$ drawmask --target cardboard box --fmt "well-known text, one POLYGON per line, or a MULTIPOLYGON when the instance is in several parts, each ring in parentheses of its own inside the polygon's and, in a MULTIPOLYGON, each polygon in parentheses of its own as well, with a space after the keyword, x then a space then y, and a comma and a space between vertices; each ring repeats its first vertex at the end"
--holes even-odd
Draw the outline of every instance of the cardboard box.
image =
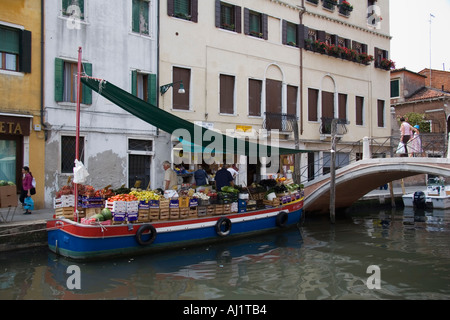
POLYGON ((12 207, 16 207, 18 204, 17 188, 14 184, 13 186, 1 186, 0 189, 0 206, 1 208, 12 207))

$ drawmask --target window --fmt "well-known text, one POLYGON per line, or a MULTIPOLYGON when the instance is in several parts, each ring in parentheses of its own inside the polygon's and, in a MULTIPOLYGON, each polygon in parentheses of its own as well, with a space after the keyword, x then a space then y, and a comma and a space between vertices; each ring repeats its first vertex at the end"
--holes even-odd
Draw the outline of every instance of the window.
POLYGON ((31 32, 26 30, 21 30, 0 25, 0 70, 17 71, 27 73, 31 73, 31 32))
POLYGON ((132 31, 140 34, 149 35, 149 4, 148 0, 133 0, 132 5, 132 31))
POLYGON ((338 97, 338 119, 345 120, 347 120, 347 95, 345 94, 339 94, 338 97))
POLYGON ((377 117, 378 127, 384 127, 385 125, 385 101, 383 100, 378 100, 377 103, 377 117))
POLYGON ((149 140, 129 139, 128 142, 128 187, 135 187, 144 189, 148 187, 150 183, 150 179, 151 163, 153 148, 153 141, 149 140))
POLYGON ((297 115, 297 109, 298 91, 298 87, 288 85, 287 88, 287 114, 290 115, 297 115))
POLYGON ((194 22, 198 22, 198 0, 168 0, 168 15, 171 16, 182 19, 194 22))
POLYGON ((185 90, 184 94, 179 93, 178 90, 172 90, 173 100, 173 109, 180 110, 190 110, 190 83, 191 71, 192 70, 178 67, 173 67, 173 82, 182 81, 185 90))
POLYGON ((282 130, 282 82, 278 80, 266 79, 266 116, 270 118, 270 125, 267 126, 267 129, 272 130, 282 130))
POLYGON ((262 82, 261 80, 249 79, 249 116, 261 116, 261 102, 262 86, 262 82))
POLYGON ((252 11, 245 7, 244 12, 244 33, 247 35, 253 36, 258 38, 262 38, 266 40, 268 39, 268 17, 266 14, 262 14, 254 11, 252 11))
POLYGON ((234 95, 235 87, 235 77, 227 75, 220 75, 220 114, 234 114, 234 103, 235 93, 234 95))
POLYGON ((298 25, 293 23, 288 22, 284 20, 283 19, 282 26, 282 42, 283 44, 292 46, 297 47, 298 45, 298 25))
POLYGON ((334 93, 332 92, 322 91, 322 116, 323 118, 332 119, 335 117, 334 110, 334 93))
POLYGON ((132 82, 131 86, 132 94, 145 101, 155 106, 157 105, 157 91, 156 74, 146 74, 138 72, 135 69, 132 73, 132 82))
POLYGON ((355 121, 356 125, 364 125, 364 97, 356 96, 356 102, 355 100, 356 108, 356 117, 355 121))
POLYGON ((65 16, 72 17, 72 16, 77 18, 81 20, 84 20, 84 0, 62 0, 62 15, 65 16))
POLYGON ((317 108, 318 104, 318 96, 319 92, 318 90, 309 88, 308 91, 308 121, 318 121, 318 112, 317 108))
POLYGON ((383 68, 382 66, 382 62, 384 59, 388 59, 388 51, 380 49, 376 47, 375 48, 375 55, 374 60, 375 58, 375 67, 379 68, 383 68))
POLYGON ((400 79, 393 79, 395 80, 391 80, 391 93, 390 97, 392 98, 396 98, 400 96, 400 79))
MULTIPOLYGON (((73 173, 74 162, 76 157, 76 136, 61 136, 61 173, 73 173)), ((80 136, 79 141, 79 158, 78 160, 84 163, 84 138, 80 136)))
MULTIPOLYGON (((61 60, 63 59, 55 58, 55 101, 60 102, 69 102, 76 103, 77 79, 77 63, 61 60)), ((86 85, 81 85, 80 102, 84 104, 92 104, 92 90, 85 86, 86 85)), ((83 63, 83 72, 90 76, 92 75, 92 64, 88 63, 83 63)))
POLYGON ((216 27, 227 30, 233 31, 241 34, 241 7, 233 5, 223 2, 219 0, 216 0, 216 7, 215 11, 216 15, 216 27))

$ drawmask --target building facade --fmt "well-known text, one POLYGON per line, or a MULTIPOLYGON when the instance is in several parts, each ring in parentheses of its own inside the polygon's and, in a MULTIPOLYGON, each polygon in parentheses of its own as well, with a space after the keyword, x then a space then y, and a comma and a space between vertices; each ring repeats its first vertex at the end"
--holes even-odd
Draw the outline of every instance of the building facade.
MULTIPOLYGON (((79 47, 82 48, 83 74, 104 79, 123 89, 153 104, 158 104, 157 91, 158 57, 157 53, 158 29, 157 17, 158 9, 158 1, 118 0, 47 0, 45 4, 45 89, 46 163, 45 175, 46 187, 46 204, 50 205, 56 191, 67 183, 68 179, 73 173, 75 154, 76 120, 76 78, 79 47)), ((97 189, 103 188, 109 185, 113 188, 118 188, 123 185, 132 187, 136 185, 155 188, 162 186, 163 175, 162 161, 170 157, 170 152, 165 149, 167 137, 156 128, 128 113, 92 91, 83 87, 81 93, 80 146, 80 158, 90 174, 86 183, 97 189)))
POLYGON ((44 203, 44 171, 45 149, 45 135, 42 129, 42 93, 41 46, 42 10, 40 1, 25 0, 21 1, 0 1, 0 179, 14 182, 18 187, 17 191, 20 192, 22 179, 22 166, 28 166, 37 182, 37 194, 33 196, 36 208, 41 208, 44 203))
MULTIPOLYGON (((160 97, 160 107, 179 116, 231 135, 255 139, 255 133, 262 129, 268 130, 268 137, 279 140, 279 146, 311 150, 301 157, 301 167, 310 167, 301 173, 304 181, 326 172, 330 157, 331 119, 338 119, 339 150, 346 149, 337 155, 342 166, 359 155, 350 147, 365 137, 390 136, 389 86, 391 62, 389 58, 390 43, 389 26, 389 1, 354 1, 351 5, 344 1, 243 0, 205 1, 200 4, 198 0, 161 0, 160 21, 161 29, 159 71, 161 82, 172 83, 182 81, 185 93, 180 95, 176 89, 160 97)), ((237 159, 248 183, 253 182, 252 175, 257 169, 246 159, 237 159)), ((280 172, 295 168, 293 157, 281 158, 280 172)))

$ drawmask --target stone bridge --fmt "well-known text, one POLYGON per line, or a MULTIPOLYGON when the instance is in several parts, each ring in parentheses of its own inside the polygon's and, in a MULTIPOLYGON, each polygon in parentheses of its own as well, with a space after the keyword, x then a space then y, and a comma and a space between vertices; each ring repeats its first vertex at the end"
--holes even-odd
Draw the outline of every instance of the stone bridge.
MULTIPOLYGON (((450 159, 444 158, 394 157, 396 158, 369 159, 358 161, 336 171, 335 180, 336 199, 335 204, 335 209, 341 209, 349 207, 364 195, 380 186, 393 181, 420 174, 431 174, 439 176, 450 177, 450 159)), ((305 202, 304 209, 308 212, 318 211, 323 212, 329 212, 330 202, 330 174, 306 183, 305 186, 305 202)))

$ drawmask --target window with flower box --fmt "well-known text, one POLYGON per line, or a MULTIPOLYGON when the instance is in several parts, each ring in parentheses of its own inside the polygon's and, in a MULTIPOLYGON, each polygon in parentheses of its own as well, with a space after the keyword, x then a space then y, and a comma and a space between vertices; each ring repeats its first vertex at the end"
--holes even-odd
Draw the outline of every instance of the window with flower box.
POLYGON ((167 0, 168 10, 168 15, 174 17, 194 22, 198 22, 198 0, 167 0))
POLYGON ((241 7, 223 2, 219 0, 216 0, 215 9, 215 24, 217 28, 219 28, 240 33, 241 33, 241 7))
POLYGON ((285 20, 283 20, 282 23, 282 43, 286 45, 297 47, 299 46, 299 41, 298 37, 300 32, 299 27, 297 24, 292 23, 285 20))
POLYGON ((268 15, 253 11, 247 8, 244 8, 244 33, 251 36, 268 40, 268 15))

